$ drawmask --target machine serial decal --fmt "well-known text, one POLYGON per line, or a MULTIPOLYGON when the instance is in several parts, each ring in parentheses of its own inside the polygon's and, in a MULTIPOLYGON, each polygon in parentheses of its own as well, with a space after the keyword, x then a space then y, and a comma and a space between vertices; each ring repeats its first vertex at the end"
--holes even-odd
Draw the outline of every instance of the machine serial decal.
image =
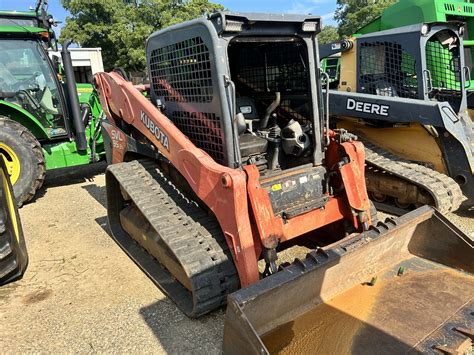
POLYGON ((348 99, 347 100, 346 109, 349 110, 367 113, 372 114, 376 114, 382 116, 389 116, 389 112, 388 112, 390 108, 388 105, 379 105, 379 104, 357 101, 350 98, 348 99))
POLYGON ((142 122, 148 129, 167 150, 169 151, 169 141, 167 136, 155 123, 142 111, 141 110, 140 119, 142 122))
POLYGON ((113 146, 113 148, 121 150, 125 149, 124 148, 124 139, 125 141, 123 134, 118 130, 112 128, 109 130, 113 146))

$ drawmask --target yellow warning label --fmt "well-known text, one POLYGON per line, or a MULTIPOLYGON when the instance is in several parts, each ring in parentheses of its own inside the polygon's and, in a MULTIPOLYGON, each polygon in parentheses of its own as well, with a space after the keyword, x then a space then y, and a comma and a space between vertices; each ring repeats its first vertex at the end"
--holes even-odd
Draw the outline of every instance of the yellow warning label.
POLYGON ((77 88, 77 92, 80 93, 91 93, 93 92, 93 88, 77 88))
POLYGON ((272 185, 271 188, 272 191, 278 191, 282 189, 282 185, 280 183, 278 184, 272 185))

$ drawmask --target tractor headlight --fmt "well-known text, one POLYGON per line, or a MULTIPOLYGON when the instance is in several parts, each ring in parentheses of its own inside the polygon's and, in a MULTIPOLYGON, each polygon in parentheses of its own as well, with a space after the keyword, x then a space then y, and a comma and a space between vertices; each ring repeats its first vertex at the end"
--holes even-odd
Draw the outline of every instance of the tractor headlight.
POLYGON ((459 35, 462 36, 463 36, 463 35, 465 31, 465 30, 464 26, 460 26, 459 31, 459 35))
POLYGON ((428 34, 429 30, 429 26, 427 24, 423 24, 421 28, 421 34, 424 36, 428 34))
POLYGON ((230 20, 226 20, 225 29, 226 32, 241 32, 243 28, 244 24, 244 23, 240 21, 230 20))
POLYGON ((319 22, 315 21, 304 21, 302 25, 302 31, 305 32, 315 32, 318 30, 318 26, 319 22))

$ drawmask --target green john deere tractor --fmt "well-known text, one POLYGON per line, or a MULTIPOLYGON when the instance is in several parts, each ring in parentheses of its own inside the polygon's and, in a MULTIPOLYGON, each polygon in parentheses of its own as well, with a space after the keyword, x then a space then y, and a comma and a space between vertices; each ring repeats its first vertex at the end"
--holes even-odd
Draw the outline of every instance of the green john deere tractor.
POLYGON ((70 54, 68 50, 69 41, 63 44, 61 53, 63 68, 55 61, 51 61, 46 50, 50 48, 57 49, 57 44, 52 26, 56 24, 54 20, 47 12, 47 0, 39 0, 35 9, 27 12, 11 11, 0 11, 0 151, 6 158, 6 165, 12 181, 15 197, 19 206, 31 200, 43 182, 46 170, 83 165, 100 160, 104 153, 99 125, 102 114, 100 103, 90 84, 76 84, 70 54))

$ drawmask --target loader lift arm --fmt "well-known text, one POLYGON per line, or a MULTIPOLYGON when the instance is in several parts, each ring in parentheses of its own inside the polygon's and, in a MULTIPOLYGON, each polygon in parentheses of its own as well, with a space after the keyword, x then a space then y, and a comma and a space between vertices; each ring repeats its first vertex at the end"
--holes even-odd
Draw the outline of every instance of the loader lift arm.
MULTIPOLYGON (((120 116, 123 121, 137 129, 158 148, 160 154, 170 161, 183 176, 196 194, 213 212, 218 220, 227 240, 231 242, 233 255, 236 260, 244 260, 239 271, 242 285, 246 285, 255 282, 259 279, 258 270, 256 266, 257 258, 253 243, 246 198, 246 176, 244 172, 219 165, 210 156, 190 142, 188 138, 139 91, 131 83, 124 80, 118 73, 100 73, 95 78, 99 92, 102 106, 108 118, 120 116), (197 181, 193 176, 202 176, 197 181), (233 215, 236 218, 226 218, 233 215)), ((122 153, 126 154, 126 138, 123 132, 110 124, 103 125, 112 138, 114 147, 123 146, 122 153)), ((119 157, 115 156, 113 163, 123 161, 124 156, 119 157)))

